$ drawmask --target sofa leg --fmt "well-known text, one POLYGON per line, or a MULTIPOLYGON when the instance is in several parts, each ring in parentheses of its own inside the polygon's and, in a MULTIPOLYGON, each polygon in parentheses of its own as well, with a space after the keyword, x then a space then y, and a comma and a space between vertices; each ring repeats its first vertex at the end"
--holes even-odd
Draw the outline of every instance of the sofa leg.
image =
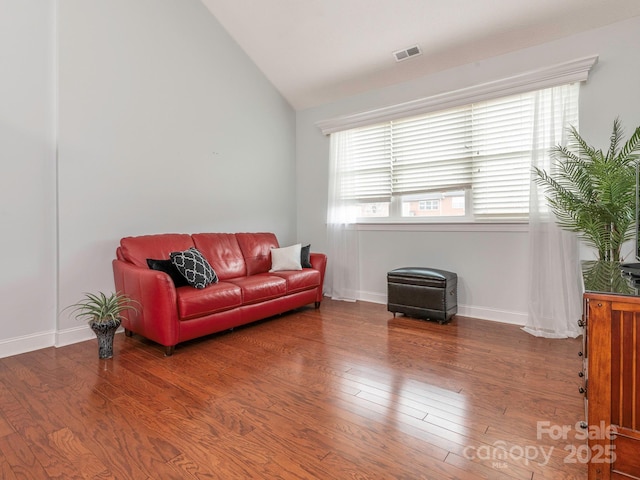
POLYGON ((133 336, 133 332, 130 330, 125 328, 125 336, 127 337, 131 337, 133 336))
POLYGON ((175 346, 165 346, 165 350, 164 355, 165 357, 172 356, 175 350, 175 346))
POLYGON ((315 307, 315 309, 319 309, 320 307, 321 302, 317 301, 316 301, 314 305, 315 307))

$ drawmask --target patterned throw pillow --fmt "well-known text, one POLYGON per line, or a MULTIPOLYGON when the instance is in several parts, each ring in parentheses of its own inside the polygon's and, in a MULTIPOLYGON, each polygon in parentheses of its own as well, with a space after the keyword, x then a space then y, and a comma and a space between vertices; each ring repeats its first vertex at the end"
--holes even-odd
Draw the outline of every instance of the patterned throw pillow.
POLYGON ((190 249, 180 252, 174 252, 170 253, 170 258, 172 263, 185 278, 190 285, 198 289, 203 289, 209 284, 218 282, 217 275, 211 266, 201 253, 196 248, 192 247, 190 249))

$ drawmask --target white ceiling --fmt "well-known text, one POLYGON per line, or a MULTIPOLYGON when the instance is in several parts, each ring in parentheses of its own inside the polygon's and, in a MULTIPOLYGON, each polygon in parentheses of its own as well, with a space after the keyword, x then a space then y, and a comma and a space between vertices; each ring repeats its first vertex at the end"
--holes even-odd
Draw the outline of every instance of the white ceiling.
POLYGON ((344 97, 408 80, 446 69, 535 45, 635 16, 640 15, 640 0, 201 0, 293 107, 299 110, 338 100, 344 97), (397 63, 392 52, 420 44, 423 54, 397 63))

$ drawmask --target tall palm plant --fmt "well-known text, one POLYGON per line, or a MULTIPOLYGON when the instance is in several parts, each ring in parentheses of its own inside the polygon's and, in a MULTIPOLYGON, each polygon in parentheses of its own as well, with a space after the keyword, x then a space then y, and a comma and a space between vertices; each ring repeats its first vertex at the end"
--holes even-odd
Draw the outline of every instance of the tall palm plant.
POLYGON ((570 127, 570 140, 568 146, 555 146, 550 153, 554 162, 552 174, 534 166, 537 183, 545 188, 548 203, 555 216, 560 227, 578 233, 583 240, 598 251, 599 260, 621 262, 621 247, 624 242, 633 238, 634 234, 636 198, 636 166, 640 153, 640 126, 629 139, 623 144, 623 128, 618 118, 614 122, 609 147, 606 153, 591 146, 582 138, 575 127, 570 127))

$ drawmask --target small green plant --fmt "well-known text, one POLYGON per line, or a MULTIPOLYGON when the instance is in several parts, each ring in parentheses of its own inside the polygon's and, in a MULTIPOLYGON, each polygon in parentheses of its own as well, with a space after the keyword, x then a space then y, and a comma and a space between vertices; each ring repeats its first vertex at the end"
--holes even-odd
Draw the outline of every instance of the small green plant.
POLYGON ((133 304, 139 304, 138 302, 119 292, 113 293, 108 296, 102 292, 98 292, 98 294, 85 293, 83 299, 79 302, 71 305, 67 307, 78 320, 83 320, 95 325, 103 324, 120 321, 120 315, 123 311, 131 309, 137 312, 136 308, 133 304))
POLYGON ((621 262, 621 248, 624 242, 632 239, 634 235, 636 196, 636 165, 639 157, 640 139, 640 127, 637 128, 627 142, 623 144, 623 131, 620 121, 615 119, 609 147, 606 153, 591 146, 581 137, 576 128, 572 126, 570 130, 571 139, 568 146, 556 146, 550 152, 555 170, 551 173, 534 167, 537 183, 545 188, 548 202, 560 228, 575 232, 589 245, 597 249, 599 261, 621 262))

